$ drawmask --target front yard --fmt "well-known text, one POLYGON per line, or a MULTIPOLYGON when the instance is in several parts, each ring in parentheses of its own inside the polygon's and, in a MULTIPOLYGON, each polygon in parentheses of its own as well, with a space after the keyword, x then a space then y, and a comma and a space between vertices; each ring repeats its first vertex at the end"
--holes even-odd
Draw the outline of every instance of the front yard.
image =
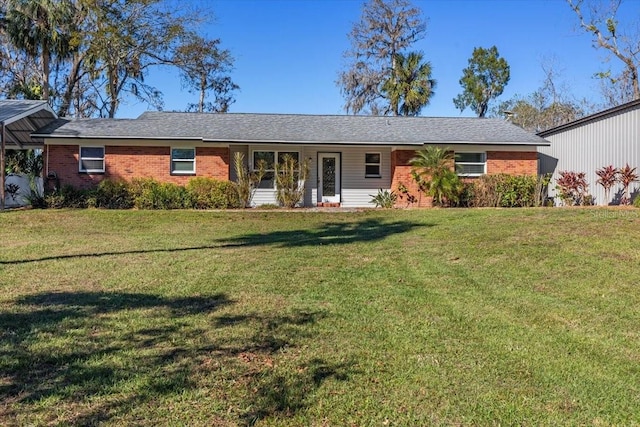
POLYGON ((640 210, 590 209, 464 209, 330 213, 305 211, 290 212, 108 211, 11 211, 0 215, 0 424, 19 425, 335 425, 625 425, 640 424, 640 210))

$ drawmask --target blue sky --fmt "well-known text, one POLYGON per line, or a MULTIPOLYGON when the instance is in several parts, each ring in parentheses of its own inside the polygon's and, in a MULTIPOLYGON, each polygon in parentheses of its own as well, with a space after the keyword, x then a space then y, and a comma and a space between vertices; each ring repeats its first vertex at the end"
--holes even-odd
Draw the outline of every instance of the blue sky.
MULTIPOLYGON (((342 97, 335 81, 344 64, 343 52, 349 48, 348 33, 361 16, 363 0, 191 0, 194 5, 211 10, 215 17, 214 23, 202 27, 202 32, 211 37, 221 38, 223 46, 231 51, 235 59, 234 81, 241 87, 230 112, 322 114, 344 114, 342 97)), ((413 0, 428 20, 426 37, 414 46, 415 50, 421 50, 432 65, 433 76, 439 82, 432 101, 421 113, 425 116, 472 116, 470 109, 462 113, 454 107, 452 100, 461 90, 459 80, 474 47, 495 45, 511 66, 511 79, 501 98, 506 100, 515 94, 527 95, 537 89, 545 78, 540 65, 542 60, 552 58, 557 71, 575 96, 599 100, 599 83, 592 75, 617 63, 604 63, 607 56, 605 51, 593 49, 590 36, 578 30, 576 16, 564 0, 413 0)), ((146 80, 164 92, 165 110, 184 110, 189 102, 196 102, 198 94, 191 94, 181 87, 177 73, 164 69, 154 71, 146 80)), ((136 117, 148 108, 145 104, 129 101, 119 110, 118 117, 136 117)), ((626 12, 637 16, 640 3, 636 0, 627 0, 626 12)))

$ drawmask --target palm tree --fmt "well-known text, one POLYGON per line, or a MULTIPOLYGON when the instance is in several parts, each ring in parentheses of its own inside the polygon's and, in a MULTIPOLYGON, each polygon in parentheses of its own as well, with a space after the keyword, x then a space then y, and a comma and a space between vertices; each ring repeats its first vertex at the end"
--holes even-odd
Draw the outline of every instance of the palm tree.
POLYGON ((40 59, 42 70, 42 99, 49 100, 49 85, 50 63, 52 56, 67 56, 72 49, 71 35, 69 28, 73 13, 73 4, 68 0, 8 0, 7 5, 4 28, 12 44, 26 52, 30 56, 40 59))
POLYGON ((429 196, 433 197, 434 203, 441 206, 448 202, 457 202, 459 198, 462 188, 462 184, 459 178, 453 169, 454 163, 454 156, 452 152, 435 146, 428 146, 423 149, 416 151, 416 156, 410 160, 413 175, 419 185, 429 196))
POLYGON ((412 52, 407 55, 399 54, 395 54, 395 67, 392 76, 382 84, 381 90, 386 96, 390 102, 389 111, 395 115, 414 116, 418 115, 423 107, 429 104, 431 98, 434 94, 434 89, 436 85, 436 81, 431 78, 431 64, 428 62, 423 62, 423 54, 418 52, 412 52))

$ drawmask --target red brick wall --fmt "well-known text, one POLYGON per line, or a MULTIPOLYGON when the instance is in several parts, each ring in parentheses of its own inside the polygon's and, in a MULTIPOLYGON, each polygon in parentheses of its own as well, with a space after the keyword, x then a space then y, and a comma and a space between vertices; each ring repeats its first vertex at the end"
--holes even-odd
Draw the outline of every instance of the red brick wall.
POLYGON ((428 207, 432 206, 432 198, 420 191, 417 184, 413 178, 411 172, 412 167, 409 164, 409 160, 415 156, 415 150, 395 150, 391 152, 391 175, 392 173, 391 189, 399 196, 395 206, 402 207, 428 207), (398 191, 398 185, 403 184, 408 190, 408 194, 403 194, 398 191))
MULTIPOLYGON (((427 207, 432 206, 432 199, 420 191, 411 174, 411 167, 409 164, 409 160, 416 155, 414 150, 396 150, 391 153, 391 169, 392 176, 391 189, 398 194, 398 200, 396 204, 399 207, 427 207), (409 190, 408 195, 404 195, 398 191, 398 184, 402 184, 409 190), (413 202, 408 201, 408 196, 413 196, 414 200, 413 202)), ((531 152, 487 151, 487 174, 493 174, 504 173, 512 175, 536 175, 538 170, 537 152, 531 152)))
POLYGON ((163 182, 171 182, 184 185, 194 176, 210 177, 222 180, 229 180, 229 149, 225 147, 196 147, 196 175, 170 175, 170 147, 114 146, 105 146, 105 174, 90 174, 78 172, 78 161, 79 145, 47 145, 44 159, 48 159, 48 168, 44 173, 55 172, 59 179, 61 185, 71 185, 77 188, 89 188, 95 186, 102 180, 107 178, 129 180, 136 178, 150 177, 163 182))
POLYGON ((537 152, 517 152, 487 151, 487 174, 495 174, 504 173, 512 175, 537 175, 538 167, 537 152))

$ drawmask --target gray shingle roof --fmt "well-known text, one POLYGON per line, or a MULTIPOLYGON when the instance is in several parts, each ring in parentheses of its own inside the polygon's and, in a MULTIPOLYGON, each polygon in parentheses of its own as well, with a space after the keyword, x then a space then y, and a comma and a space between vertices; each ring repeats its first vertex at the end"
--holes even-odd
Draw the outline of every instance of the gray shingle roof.
POLYGON ((168 112, 146 112, 136 119, 92 119, 60 120, 38 131, 36 136, 45 137, 174 139, 191 139, 215 142, 264 143, 422 145, 426 143, 445 144, 487 144, 548 145, 547 141, 501 119, 408 117, 260 114, 208 114, 168 112))

